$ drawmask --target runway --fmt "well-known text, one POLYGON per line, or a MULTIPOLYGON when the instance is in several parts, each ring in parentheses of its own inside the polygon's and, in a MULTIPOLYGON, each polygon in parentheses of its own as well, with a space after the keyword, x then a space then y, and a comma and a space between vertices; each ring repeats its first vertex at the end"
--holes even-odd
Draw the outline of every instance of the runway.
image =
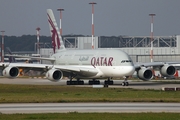
POLYGON ((70 112, 89 113, 97 112, 100 113, 106 112, 121 113, 132 113, 151 112, 172 112, 179 113, 180 111, 180 103, 22 103, 19 104, 0 104, 0 111, 2 114, 6 114, 25 113, 66 113, 70 112))
MULTIPOLYGON (((124 81, 122 80, 114 80, 114 85, 110 85, 107 87, 112 88, 126 88, 143 89, 153 89, 160 90, 164 87, 180 87, 180 80, 153 80, 149 81, 133 80, 128 80, 129 84, 129 86, 123 86, 120 84, 124 81)), ((66 85, 66 81, 68 80, 63 79, 57 82, 53 82, 48 80, 44 78, 20 78, 12 79, 4 78, 0 78, 0 84, 20 84, 37 85, 66 85)), ((84 80, 85 85, 74 85, 72 86, 81 87, 92 87, 92 85, 88 85, 88 80, 84 80)), ((100 83, 103 85, 104 80, 100 80, 100 83)))

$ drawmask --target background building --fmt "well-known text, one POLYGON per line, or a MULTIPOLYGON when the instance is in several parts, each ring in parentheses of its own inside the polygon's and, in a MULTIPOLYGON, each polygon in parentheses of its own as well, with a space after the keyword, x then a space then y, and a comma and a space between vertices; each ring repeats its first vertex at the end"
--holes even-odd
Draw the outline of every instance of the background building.
MULTIPOLYGON (((94 39, 94 49, 120 49, 124 51, 129 54, 134 62, 150 62, 150 44, 151 40, 150 36, 117 36, 119 37, 113 36, 110 37, 106 36, 101 36, 99 37, 95 36, 94 39)), ((180 35, 177 35, 173 36, 154 36, 153 45, 153 61, 166 61, 164 62, 173 61, 180 61, 180 44, 179 39, 180 41, 180 35)), ((63 37, 64 43, 66 48, 71 49, 91 49, 91 42, 92 38, 90 37, 63 37)), ((53 54, 53 52, 51 48, 42 48, 40 51, 41 56, 46 57, 48 57, 53 54)))

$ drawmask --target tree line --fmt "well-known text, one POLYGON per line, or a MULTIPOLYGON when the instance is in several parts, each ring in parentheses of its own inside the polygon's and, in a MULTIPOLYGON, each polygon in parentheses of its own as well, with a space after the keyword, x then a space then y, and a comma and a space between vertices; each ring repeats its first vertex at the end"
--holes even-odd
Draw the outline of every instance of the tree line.
MULTIPOLYGON (((15 52, 14 51, 18 52, 21 51, 34 51, 35 49, 35 43, 37 43, 37 36, 35 35, 24 35, 20 36, 4 36, 4 48, 8 47, 12 50, 11 51, 15 52)), ((39 41, 45 43, 49 43, 50 46, 51 44, 51 37, 49 36, 40 36, 40 37, 39 41)), ((1 38, 0 40, 0 45, 1 43, 1 38)), ((5 51, 6 53, 6 50, 5 51)))
MULTIPOLYGON (((30 51, 34 51, 35 49, 35 43, 37 43, 37 36, 35 35, 23 35, 21 36, 4 36, 4 48, 8 47, 10 48, 12 52, 30 51)), ((42 43, 46 43, 50 46, 48 47, 52 47, 52 43, 51 39, 52 40, 51 36, 40 36, 39 38, 39 42, 42 43)), ((65 35, 61 37, 74 37, 81 36, 81 37, 85 35, 65 35)), ((1 45, 1 40, 2 36, 0 36, 0 43, 1 45)), ((6 50, 5 51, 6 53, 6 50)))

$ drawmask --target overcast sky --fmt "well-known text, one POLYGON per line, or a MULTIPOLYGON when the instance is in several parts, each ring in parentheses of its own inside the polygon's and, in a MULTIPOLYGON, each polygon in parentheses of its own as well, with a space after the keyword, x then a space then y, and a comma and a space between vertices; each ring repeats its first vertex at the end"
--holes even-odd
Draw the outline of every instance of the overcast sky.
POLYGON ((62 23, 63 35, 74 34, 91 35, 91 23, 92 18, 91 11, 92 7, 88 2, 96 2, 95 9, 94 18, 95 32, 95 36, 117 36, 121 35, 136 36, 150 36, 150 25, 151 19, 149 15, 151 13, 155 13, 156 15, 154 18, 154 36, 170 36, 180 34, 180 0, 93 0, 31 0, 0 0, 0 30, 6 30, 5 35, 11 36, 13 35, 17 36, 28 35, 36 35, 36 28, 39 27, 41 28, 40 35, 50 36, 49 27, 47 20, 47 16, 46 9, 52 9, 55 15, 56 20, 59 27, 59 13, 56 8, 61 8, 65 9, 62 15, 62 23))

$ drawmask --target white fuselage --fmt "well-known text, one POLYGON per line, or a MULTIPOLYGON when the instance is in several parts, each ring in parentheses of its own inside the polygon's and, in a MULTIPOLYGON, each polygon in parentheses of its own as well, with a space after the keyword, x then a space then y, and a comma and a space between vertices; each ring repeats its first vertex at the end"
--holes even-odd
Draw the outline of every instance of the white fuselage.
MULTIPOLYGON (((117 50, 108 49, 104 50, 68 50, 60 51, 51 56, 56 59, 55 64, 58 65, 72 66, 89 68, 98 70, 98 72, 96 75, 89 77, 91 78, 95 78, 114 77, 119 77, 130 76, 134 73, 135 69, 134 65, 130 57, 124 52, 120 50, 117 50)), ((90 78, 87 76, 83 76, 84 78, 90 78)), ((78 76, 81 78, 82 76, 78 76)))

